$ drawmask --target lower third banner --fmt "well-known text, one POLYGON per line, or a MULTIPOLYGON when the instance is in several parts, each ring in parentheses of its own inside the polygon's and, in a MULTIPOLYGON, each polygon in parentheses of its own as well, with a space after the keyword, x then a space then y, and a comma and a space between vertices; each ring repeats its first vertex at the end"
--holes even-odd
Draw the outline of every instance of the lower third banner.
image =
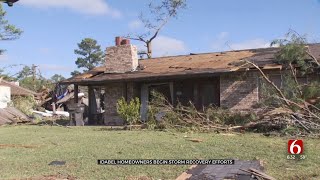
POLYGON ((230 159, 210 159, 206 160, 198 159, 100 159, 97 161, 99 166, 100 165, 234 165, 235 161, 236 160, 230 159))

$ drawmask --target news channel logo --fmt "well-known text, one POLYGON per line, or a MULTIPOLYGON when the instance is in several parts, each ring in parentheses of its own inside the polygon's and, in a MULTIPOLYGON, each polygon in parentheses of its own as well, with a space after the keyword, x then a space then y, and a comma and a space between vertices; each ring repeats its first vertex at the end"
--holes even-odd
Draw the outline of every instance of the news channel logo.
POLYGON ((307 157, 303 154, 304 152, 304 145, 303 140, 299 139, 290 139, 289 141, 288 139, 287 150, 288 153, 287 158, 289 160, 302 160, 306 158, 307 157))

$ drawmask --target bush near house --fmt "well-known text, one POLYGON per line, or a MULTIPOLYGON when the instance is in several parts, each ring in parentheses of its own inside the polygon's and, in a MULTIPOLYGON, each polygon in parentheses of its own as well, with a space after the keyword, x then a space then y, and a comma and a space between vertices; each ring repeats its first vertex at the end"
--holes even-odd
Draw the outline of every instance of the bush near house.
POLYGON ((130 102, 127 102, 123 97, 117 101, 117 112, 120 116, 123 119, 130 125, 136 124, 140 122, 140 102, 139 98, 136 97, 136 98, 130 100, 130 102))
POLYGON ((30 116, 31 114, 32 116, 32 111, 36 106, 36 102, 34 98, 35 97, 29 96, 17 96, 12 98, 12 105, 21 111, 25 114, 30 116))

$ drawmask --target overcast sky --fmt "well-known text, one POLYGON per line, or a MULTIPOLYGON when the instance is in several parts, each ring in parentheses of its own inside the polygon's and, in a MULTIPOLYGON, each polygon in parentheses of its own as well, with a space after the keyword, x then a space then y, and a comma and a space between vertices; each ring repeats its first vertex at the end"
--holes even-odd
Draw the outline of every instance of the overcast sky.
MULTIPOLYGON (((74 53, 78 42, 87 37, 96 39, 103 49, 114 44, 114 37, 143 31, 143 26, 138 17, 140 12, 146 9, 149 0, 20 0, 10 8, 3 4, 4 8, 7 12, 7 18, 10 22, 24 31, 20 39, 11 42, 7 41, 0 42, 2 48, 7 50, 4 55, 0 55, 0 67, 5 67, 12 64, 35 64, 39 66, 42 73, 48 78, 56 73, 69 77, 71 71, 76 69, 75 61, 77 57, 74 53)), ((188 0, 188 7, 180 13, 178 19, 172 19, 154 42, 154 51, 156 56, 176 55, 183 54, 220 51, 235 49, 258 48, 267 47, 273 39, 282 37, 291 28, 302 34, 307 34, 310 42, 320 42, 320 0, 188 0)), ((7 71, 15 71, 15 69, 7 69, 7 71)))

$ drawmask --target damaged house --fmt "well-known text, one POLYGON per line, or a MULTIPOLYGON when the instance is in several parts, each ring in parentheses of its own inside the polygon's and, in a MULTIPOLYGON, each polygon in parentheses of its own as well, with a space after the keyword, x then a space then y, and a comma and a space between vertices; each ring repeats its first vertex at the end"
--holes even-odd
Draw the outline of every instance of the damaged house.
POLYGON ((11 101, 13 98, 20 97, 24 97, 28 96, 35 97, 39 95, 37 93, 25 88, 21 87, 18 83, 14 82, 9 82, 0 78, 0 125, 7 124, 12 124, 24 122, 28 122, 31 120, 26 115, 19 110, 14 107, 10 106, 11 101))
MULTIPOLYGON (((116 37, 116 46, 106 48, 106 57, 105 66, 98 67, 92 70, 61 82, 63 84, 74 84, 75 92, 81 86, 87 86, 89 93, 89 124, 97 124, 98 120, 102 119, 104 125, 118 125, 124 123, 117 114, 116 106, 117 100, 123 97, 128 101, 134 97, 139 97, 141 101, 141 118, 143 121, 147 120, 147 109, 151 91, 155 90, 165 95, 172 104, 179 102, 186 106, 190 100, 197 108, 202 109, 202 107, 212 105, 225 108, 232 110, 250 110, 261 100, 261 82, 260 73, 254 67, 241 63, 244 60, 248 60, 258 65, 272 80, 276 85, 281 86, 282 82, 281 70, 282 66, 278 64, 274 63, 274 55, 280 49, 276 48, 270 48, 243 50, 212 53, 195 54, 147 59, 139 60, 137 54, 137 47, 131 44, 129 40, 124 40, 120 41, 116 37)), ((320 44, 313 44, 308 47, 316 58, 320 58, 320 44)), ((302 77, 298 80, 302 82, 307 82, 309 77, 302 77)), ((78 102, 77 97, 75 97, 76 104, 78 102)))

